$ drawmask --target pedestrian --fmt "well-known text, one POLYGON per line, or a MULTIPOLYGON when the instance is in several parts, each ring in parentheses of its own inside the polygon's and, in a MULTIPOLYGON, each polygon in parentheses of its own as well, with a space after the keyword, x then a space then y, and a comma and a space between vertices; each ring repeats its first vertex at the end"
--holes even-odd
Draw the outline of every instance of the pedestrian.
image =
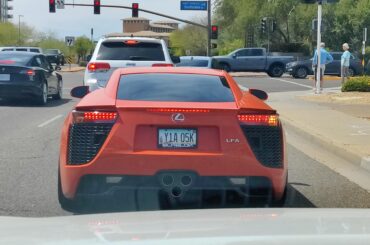
POLYGON ((342 47, 344 51, 341 57, 341 77, 342 87, 345 82, 346 82, 349 75, 349 70, 351 53, 349 51, 349 47, 348 43, 344 43, 342 46, 342 47))
MULTIPOLYGON (((321 54, 320 63, 320 70, 319 68, 320 74, 320 91, 324 90, 323 89, 323 79, 325 71, 326 65, 327 64, 331 63, 333 60, 333 59, 332 55, 328 52, 326 51, 324 42, 323 41, 320 45, 320 56, 321 54)), ((316 88, 317 82, 317 65, 318 61, 317 56, 318 56, 317 49, 314 54, 313 61, 313 65, 315 73, 315 76, 313 90, 316 91, 317 91, 317 86, 316 88)))

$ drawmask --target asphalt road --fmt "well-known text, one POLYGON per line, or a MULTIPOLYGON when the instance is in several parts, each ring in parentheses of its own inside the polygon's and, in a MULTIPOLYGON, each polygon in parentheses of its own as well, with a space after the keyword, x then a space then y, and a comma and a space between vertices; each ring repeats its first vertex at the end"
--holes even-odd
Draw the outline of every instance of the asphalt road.
MULTIPOLYGON (((0 215, 11 216, 50 216, 71 215, 71 213, 61 209, 57 200, 57 162, 59 151, 60 130, 65 117, 77 101, 69 96, 70 88, 81 84, 83 73, 63 73, 64 87, 64 100, 57 102, 52 100, 45 108, 30 104, 26 101, 7 103, 0 101, 0 133, 1 137, 0 146, 0 215)), ((289 190, 287 207, 370 207, 370 194, 345 178, 341 176, 306 154, 288 142, 289 180, 289 190)), ((237 78, 241 85, 263 89, 269 92, 302 90, 310 88, 294 84, 295 83, 307 85, 312 81, 304 80, 283 79, 294 83, 285 82, 268 78, 237 78)), ((98 206, 88 212, 122 211, 122 209, 107 210, 98 206)), ((330 86, 334 87, 338 86, 337 82, 333 82, 330 86)))

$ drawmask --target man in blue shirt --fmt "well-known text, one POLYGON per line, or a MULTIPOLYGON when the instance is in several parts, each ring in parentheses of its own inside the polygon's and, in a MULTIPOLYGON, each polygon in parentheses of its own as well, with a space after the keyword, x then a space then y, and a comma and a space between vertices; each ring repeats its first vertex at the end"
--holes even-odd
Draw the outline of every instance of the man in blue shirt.
POLYGON ((351 54, 349 51, 349 47, 348 43, 344 43, 342 47, 343 47, 344 52, 341 57, 341 71, 342 85, 345 83, 349 75, 348 72, 350 64, 350 60, 351 54))
MULTIPOLYGON (((325 43, 321 43, 320 46, 320 56, 321 54, 320 61, 320 66, 321 70, 320 75, 320 87, 322 92, 323 84, 323 76, 325 72, 326 64, 328 64, 332 62, 333 60, 333 58, 330 53, 325 50, 325 43)), ((314 54, 313 61, 313 65, 315 73, 315 80, 313 88, 316 92, 316 89, 317 69, 318 58, 317 57, 318 55, 316 50, 314 54)))

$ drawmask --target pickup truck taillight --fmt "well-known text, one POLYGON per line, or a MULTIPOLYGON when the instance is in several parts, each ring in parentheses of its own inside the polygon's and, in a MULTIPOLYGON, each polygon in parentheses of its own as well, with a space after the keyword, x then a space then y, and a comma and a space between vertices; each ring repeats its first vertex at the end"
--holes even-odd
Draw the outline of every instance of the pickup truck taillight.
POLYGON ((89 72, 105 72, 109 70, 110 70, 110 65, 109 63, 97 62, 91 62, 93 63, 89 63, 87 67, 89 72))

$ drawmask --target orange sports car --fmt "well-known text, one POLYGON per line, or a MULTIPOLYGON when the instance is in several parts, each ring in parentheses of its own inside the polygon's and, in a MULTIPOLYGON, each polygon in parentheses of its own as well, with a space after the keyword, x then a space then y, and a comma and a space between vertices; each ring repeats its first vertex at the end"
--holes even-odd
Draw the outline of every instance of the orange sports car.
POLYGON ((242 91, 232 77, 224 71, 208 69, 184 68, 142 68, 116 69, 105 88, 88 93, 88 88, 83 86, 74 88, 71 92, 72 96, 82 98, 66 119, 62 131, 59 165, 59 202, 63 208, 71 207, 83 196, 97 196, 115 193, 120 190, 128 190, 149 189, 159 193, 171 203, 180 203, 197 192, 199 199, 205 198, 209 195, 222 192, 220 202, 226 198, 229 192, 236 193, 243 198, 249 200, 254 197, 265 197, 273 204, 281 204, 286 196, 287 178, 287 167, 284 134, 277 112, 262 101, 268 98, 265 92, 257 90, 242 91))

